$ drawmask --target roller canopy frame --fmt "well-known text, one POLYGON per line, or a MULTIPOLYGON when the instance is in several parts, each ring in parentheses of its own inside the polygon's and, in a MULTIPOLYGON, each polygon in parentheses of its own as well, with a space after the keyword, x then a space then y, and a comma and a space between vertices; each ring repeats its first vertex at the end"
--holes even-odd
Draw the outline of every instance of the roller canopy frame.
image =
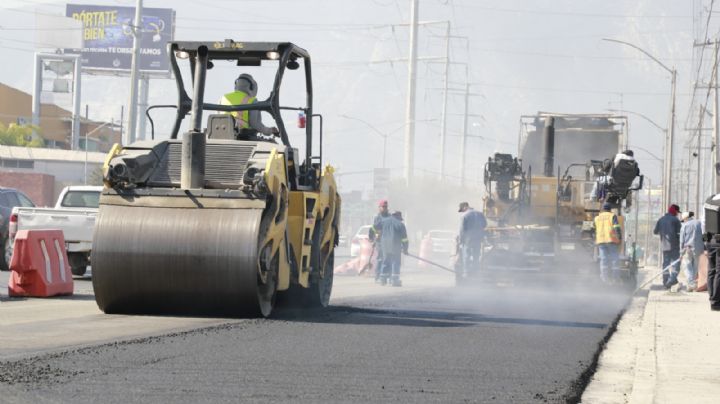
MULTIPOLYGON (((237 42, 227 39, 222 42, 172 42, 168 44, 168 53, 172 70, 175 76, 178 95, 176 119, 171 134, 171 139, 177 139, 181 124, 189 112, 200 115, 205 110, 229 112, 256 110, 268 112, 276 122, 282 143, 292 150, 285 125, 281 115, 281 110, 293 110, 302 111, 309 117, 313 117, 313 93, 310 55, 306 50, 290 42, 237 42), (204 72, 200 76, 203 82, 199 83, 199 87, 195 85, 196 67, 205 70, 212 68, 212 60, 236 60, 239 66, 259 66, 264 61, 278 59, 279 63, 269 97, 265 100, 250 104, 233 106, 202 102, 199 106, 190 97, 185 88, 184 80, 177 61, 179 54, 190 60, 192 86, 204 93, 204 72), (286 68, 296 62, 298 58, 303 58, 306 89, 306 107, 288 107, 280 105, 280 89, 286 68), (203 57, 207 56, 208 65, 196 63, 199 55, 203 57), (278 56, 270 58, 271 54, 278 56)), ((309 166, 312 161, 312 119, 307 119, 306 124, 306 153, 305 160, 309 166)), ((200 131, 202 128, 191 128, 200 131)))

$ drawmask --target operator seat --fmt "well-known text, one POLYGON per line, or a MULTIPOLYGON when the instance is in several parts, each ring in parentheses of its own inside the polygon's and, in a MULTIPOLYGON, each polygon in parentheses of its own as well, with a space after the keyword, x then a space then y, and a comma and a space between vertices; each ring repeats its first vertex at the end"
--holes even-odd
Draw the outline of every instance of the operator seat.
POLYGON ((210 139, 222 139, 235 140, 236 138, 235 120, 233 116, 229 114, 212 114, 208 116, 206 135, 210 139))
POLYGON ((634 160, 620 160, 612 169, 610 175, 611 179, 610 188, 611 192, 626 193, 632 185, 633 181, 639 174, 639 168, 637 162, 634 160))

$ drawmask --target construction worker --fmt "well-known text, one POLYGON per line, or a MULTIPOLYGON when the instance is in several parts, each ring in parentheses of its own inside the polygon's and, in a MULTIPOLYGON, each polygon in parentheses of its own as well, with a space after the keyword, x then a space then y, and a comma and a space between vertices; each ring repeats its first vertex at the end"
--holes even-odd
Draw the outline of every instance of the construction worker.
POLYGON ((636 177, 640 175, 640 171, 632 150, 626 150, 617 154, 614 158, 604 160, 602 169, 603 173, 596 182, 593 188, 592 195, 597 200, 606 200, 614 194, 624 195, 627 207, 631 206, 631 195, 628 191, 636 177))
MULTIPOLYGON (((235 119, 236 127, 244 138, 252 139, 255 138, 258 132, 266 136, 278 135, 279 131, 276 127, 266 127, 262 122, 260 110, 247 110, 243 111, 235 111, 230 113, 235 119)), ((234 85, 235 91, 225 94, 222 98, 220 104, 236 106, 241 105, 252 104, 256 102, 256 98, 258 87, 256 82, 250 74, 243 73, 235 81, 234 85)))
MULTIPOLYGON (((704 247, 702 227, 702 223, 694 218, 694 212, 686 212, 682 214, 683 222, 681 226, 679 245, 683 253, 681 261, 681 266, 685 268, 688 283, 687 288, 687 292, 694 292, 697 288, 698 271, 700 258, 704 253, 704 247)), ((669 283, 674 283, 672 279, 677 279, 677 273, 671 272, 669 283)))
POLYGON ((463 270, 465 274, 479 269, 479 262, 482 246, 482 242, 487 224, 485 216, 480 212, 473 209, 468 202, 460 202, 458 212, 463 213, 459 232, 457 240, 461 255, 463 270))
POLYGON ((400 211, 397 211, 392 214, 382 219, 379 224, 381 229, 379 243, 383 252, 382 268, 380 279, 380 284, 385 285, 389 283, 396 288, 402 285, 400 278, 401 253, 408 254, 408 241, 406 228, 402 220, 402 215, 400 211))
POLYGON ((658 220, 652 234, 660 236, 663 254, 662 267, 663 271, 662 275, 664 288, 669 289, 678 282, 676 277, 672 277, 671 273, 679 273, 680 244, 680 239, 681 223, 678 217, 680 210, 679 205, 673 204, 668 207, 667 213, 658 220))
POLYGON ((382 269, 383 254, 382 253, 382 247, 378 241, 381 233, 381 228, 380 224, 382 220, 390 216, 388 205, 388 201, 383 199, 378 202, 378 212, 373 221, 373 225, 369 232, 369 239, 373 244, 373 248, 376 254, 375 277, 375 282, 380 284, 380 277, 382 269))
POLYGON ((622 238, 622 229, 617 215, 612 212, 612 204, 605 202, 602 207, 602 212, 594 219, 596 244, 598 249, 600 264, 600 276, 603 283, 612 284, 618 281, 619 277, 619 248, 622 238))

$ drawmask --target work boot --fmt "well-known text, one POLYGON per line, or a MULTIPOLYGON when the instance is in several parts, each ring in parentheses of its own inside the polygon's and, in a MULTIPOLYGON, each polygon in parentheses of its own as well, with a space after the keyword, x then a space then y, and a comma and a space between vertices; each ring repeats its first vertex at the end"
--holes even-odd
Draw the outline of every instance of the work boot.
POLYGON ((402 285, 402 284, 401 280, 396 278, 392 280, 392 286, 395 287, 401 287, 402 285))
POLYGON ((386 286, 388 282, 387 278, 385 277, 381 277, 380 280, 380 285, 382 286, 386 286))

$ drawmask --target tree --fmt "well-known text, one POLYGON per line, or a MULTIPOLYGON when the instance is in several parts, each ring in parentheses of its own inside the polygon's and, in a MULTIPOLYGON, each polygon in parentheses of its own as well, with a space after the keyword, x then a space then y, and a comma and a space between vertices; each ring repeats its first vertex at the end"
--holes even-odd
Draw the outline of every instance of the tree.
POLYGON ((0 122, 0 145, 31 147, 44 147, 44 142, 42 138, 33 139, 32 132, 40 129, 32 125, 20 125, 13 123, 6 125, 0 122))

